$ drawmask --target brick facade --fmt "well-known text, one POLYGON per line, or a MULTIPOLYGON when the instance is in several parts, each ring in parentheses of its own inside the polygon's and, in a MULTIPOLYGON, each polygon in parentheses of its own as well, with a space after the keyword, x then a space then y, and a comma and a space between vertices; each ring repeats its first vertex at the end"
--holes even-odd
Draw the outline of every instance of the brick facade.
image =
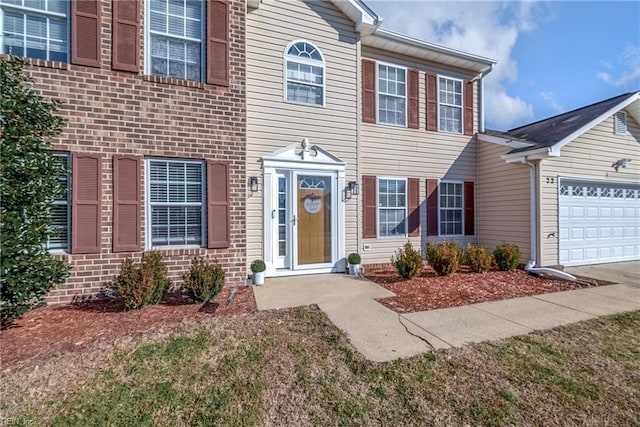
MULTIPOLYGON (((246 185, 245 160, 246 145, 245 68, 245 0, 229 0, 229 86, 225 87, 145 75, 111 70, 112 1, 101 1, 101 19, 102 39, 100 68, 31 59, 26 71, 35 81, 35 86, 45 97, 60 99, 63 104, 60 114, 68 121, 64 132, 53 144, 53 149, 67 152, 100 154, 102 167, 101 252, 96 254, 61 254, 71 264, 71 275, 66 284, 50 292, 47 298, 49 303, 60 303, 94 296, 110 288, 123 260, 128 257, 142 258, 145 238, 145 190, 144 177, 139 183, 142 196, 141 230, 143 243, 139 252, 112 252, 113 197, 113 155, 229 161, 230 247, 223 249, 190 248, 161 250, 174 283, 179 283, 181 274, 188 269, 191 259, 196 255, 221 262, 226 274, 226 287, 244 283, 246 276, 246 222, 245 217, 246 185)), ((144 70, 144 19, 141 19, 140 40, 140 67, 144 70)), ((141 2, 140 12, 143 18, 145 3, 141 2)))

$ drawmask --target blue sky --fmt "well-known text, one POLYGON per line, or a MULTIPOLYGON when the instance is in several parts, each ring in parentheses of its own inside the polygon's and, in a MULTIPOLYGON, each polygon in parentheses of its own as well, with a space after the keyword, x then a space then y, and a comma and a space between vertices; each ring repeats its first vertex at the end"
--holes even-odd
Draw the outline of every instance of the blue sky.
POLYGON ((409 1, 365 0, 368 5, 384 19, 383 28, 498 60, 496 68, 486 79, 486 123, 488 128, 505 130, 564 112, 627 92, 640 90, 640 1, 438 1, 416 0, 409 1))

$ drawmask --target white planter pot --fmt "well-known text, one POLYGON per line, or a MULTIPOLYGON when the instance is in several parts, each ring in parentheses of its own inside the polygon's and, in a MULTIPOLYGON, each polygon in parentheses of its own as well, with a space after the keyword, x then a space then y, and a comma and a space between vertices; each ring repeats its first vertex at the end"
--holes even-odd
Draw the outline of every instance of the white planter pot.
POLYGON ((349 274, 355 276, 356 276, 360 275, 361 267, 360 269, 360 264, 356 264, 354 265, 349 265, 349 274))
POLYGON ((265 276, 265 272, 257 272, 253 273, 253 284, 256 285, 262 285, 264 284, 265 276))

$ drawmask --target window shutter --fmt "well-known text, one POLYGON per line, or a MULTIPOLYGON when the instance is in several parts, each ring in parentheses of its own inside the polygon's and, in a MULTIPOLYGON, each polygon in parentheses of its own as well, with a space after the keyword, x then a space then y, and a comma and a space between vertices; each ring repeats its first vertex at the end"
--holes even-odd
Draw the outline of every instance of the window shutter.
POLYGON ((96 67, 100 67, 101 39, 101 17, 100 4, 99 0, 71 0, 72 50, 72 63, 75 64, 96 67))
POLYGON ((473 103, 473 82, 464 82, 464 92, 463 96, 464 100, 464 135, 473 135, 473 118, 474 114, 473 103))
POLYGON ((437 88, 436 75, 430 74, 425 74, 426 100, 426 131, 438 131, 438 115, 437 111, 438 107, 437 94, 437 88))
POLYGON ((115 155, 113 161, 113 252, 139 251, 141 247, 141 203, 140 189, 141 177, 140 168, 141 158, 134 156, 121 156, 115 155))
POLYGON ((74 153, 72 160, 72 237, 72 243, 71 252, 78 254, 99 253, 101 240, 101 159, 99 155, 79 153, 74 153))
POLYGON ((134 72, 139 72, 140 53, 139 51, 140 45, 140 12, 138 0, 112 0, 113 19, 112 64, 112 69, 134 72))
POLYGON ((207 0, 207 83, 223 86, 229 86, 229 6, 227 0, 207 0))
POLYGON ((465 228, 464 235, 475 235, 475 223, 474 200, 474 183, 470 181, 464 181, 464 214, 465 228))
POLYGON ((368 123, 376 123, 376 99, 375 62, 368 60, 362 60, 362 104, 363 122, 368 123))
POLYGON ((439 195, 438 186, 438 180, 434 179, 427 179, 426 182, 427 217, 427 236, 438 236, 438 199, 439 195))
POLYGON ((363 238, 376 238, 377 204, 376 176, 362 176, 363 190, 363 238))
POLYGON ((415 178, 408 178, 408 207, 409 211, 408 220, 408 230, 409 236, 420 236, 420 190, 419 179, 415 178))
POLYGON ((408 70, 408 127, 418 129, 419 127, 419 75, 417 70, 408 70))
POLYGON ((227 248, 230 244, 229 178, 229 163, 225 162, 207 161, 207 202, 208 206, 207 219, 207 234, 208 248, 227 248))

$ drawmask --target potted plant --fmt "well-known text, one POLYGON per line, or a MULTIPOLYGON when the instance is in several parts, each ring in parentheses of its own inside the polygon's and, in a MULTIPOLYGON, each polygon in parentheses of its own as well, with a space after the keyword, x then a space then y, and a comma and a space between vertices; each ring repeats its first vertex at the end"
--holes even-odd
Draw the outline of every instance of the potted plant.
POLYGON ((352 275, 356 276, 360 274, 360 268, 361 258, 360 254, 356 253, 350 253, 347 259, 349 266, 349 274, 352 275))
POLYGON ((253 285, 264 285, 264 273, 266 269, 266 265, 263 260, 259 259, 252 262, 250 267, 253 274, 253 285))

